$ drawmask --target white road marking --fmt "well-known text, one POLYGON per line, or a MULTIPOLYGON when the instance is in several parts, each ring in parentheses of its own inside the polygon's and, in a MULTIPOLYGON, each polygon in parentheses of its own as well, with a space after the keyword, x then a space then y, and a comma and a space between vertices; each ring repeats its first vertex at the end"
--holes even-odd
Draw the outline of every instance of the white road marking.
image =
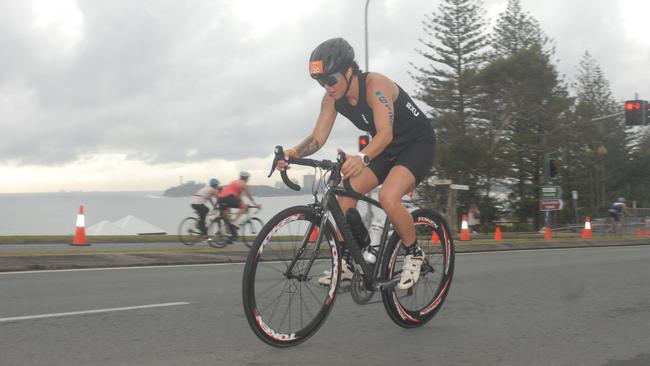
POLYGON ((0 318, 0 323, 5 322, 17 321, 24 320, 39 319, 57 317, 71 316, 102 313, 121 311, 144 309, 150 308, 165 307, 185 305, 189 305, 189 302, 173 302, 169 303, 154 304, 135 306, 114 308, 96 309, 92 310, 45 314, 34 315, 2 318, 0 318))
POLYGON ((216 266, 239 265, 244 265, 244 262, 230 262, 226 263, 219 263, 176 265, 155 265, 139 266, 117 267, 82 268, 74 269, 43 270, 29 271, 0 272, 0 275, 32 274, 45 273, 57 273, 74 272, 97 271, 126 270, 142 270, 147 269, 176 268, 195 267, 216 266))

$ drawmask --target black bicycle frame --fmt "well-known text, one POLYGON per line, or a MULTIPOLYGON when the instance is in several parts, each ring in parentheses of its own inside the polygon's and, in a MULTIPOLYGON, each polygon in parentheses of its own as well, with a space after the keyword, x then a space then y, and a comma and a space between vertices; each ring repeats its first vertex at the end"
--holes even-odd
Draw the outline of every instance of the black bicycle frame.
POLYGON ((385 283, 377 283, 378 274, 380 268, 379 264, 384 256, 386 251, 386 242, 391 223, 386 216, 382 232, 379 248, 379 252, 376 260, 375 265, 368 264, 363 257, 362 251, 358 242, 352 233, 336 197, 341 196, 348 197, 366 202, 382 210, 381 204, 375 200, 352 190, 349 184, 345 184, 346 188, 337 186, 331 188, 324 200, 325 209, 330 212, 342 235, 347 247, 356 263, 360 266, 364 274, 363 278, 366 289, 370 290, 390 284, 392 280, 385 283))
MULTIPOLYGON (((352 233, 336 197, 344 196, 363 201, 383 210, 379 202, 359 193, 354 191, 348 180, 343 181, 345 188, 339 186, 342 179, 340 173, 341 166, 345 160, 345 153, 340 152, 336 163, 326 160, 320 161, 301 158, 289 158, 287 162, 308 166, 324 168, 331 171, 327 184, 328 188, 322 200, 324 211, 321 217, 320 228, 316 243, 316 247, 304 276, 305 279, 317 256, 327 220, 326 212, 330 212, 354 260, 362 269, 365 288, 372 291, 375 287, 379 289, 387 285, 392 285, 397 282, 393 279, 383 283, 377 283, 379 264, 385 255, 387 235, 389 231, 390 222, 387 216, 383 228, 378 256, 374 266, 367 263, 363 257, 359 244, 352 233)), ((314 226, 311 224, 298 252, 287 269, 286 276, 292 276, 292 271, 299 256, 305 249, 314 226)), ((276 145, 275 156, 269 178, 275 169, 277 161, 284 159, 283 147, 276 145)), ((284 183, 293 190, 299 191, 300 187, 289 179, 286 170, 282 170, 281 176, 284 183)))

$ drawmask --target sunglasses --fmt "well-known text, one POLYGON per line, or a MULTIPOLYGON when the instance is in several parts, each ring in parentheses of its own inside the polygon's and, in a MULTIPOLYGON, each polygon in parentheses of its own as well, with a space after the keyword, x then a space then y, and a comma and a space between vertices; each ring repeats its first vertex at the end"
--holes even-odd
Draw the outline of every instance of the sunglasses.
POLYGON ((323 87, 325 86, 329 86, 331 87, 337 84, 339 80, 343 75, 339 72, 333 74, 325 76, 322 77, 317 79, 318 83, 323 87))

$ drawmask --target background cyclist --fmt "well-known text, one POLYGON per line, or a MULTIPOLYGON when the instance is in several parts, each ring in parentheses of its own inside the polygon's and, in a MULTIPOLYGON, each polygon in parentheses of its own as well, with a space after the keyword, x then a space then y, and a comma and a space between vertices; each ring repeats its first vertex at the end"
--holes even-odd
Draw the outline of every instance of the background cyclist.
MULTIPOLYGON (((321 103, 321 109, 312 133, 297 146, 286 151, 286 157, 302 157, 310 155, 319 150, 328 139, 338 113, 342 114, 361 130, 369 132, 373 137, 370 143, 357 155, 348 155, 342 169, 344 179, 349 179, 354 190, 364 194, 383 182, 379 195, 379 201, 401 238, 401 244, 406 254, 403 270, 398 288, 403 289, 412 287, 417 281, 425 255, 418 245, 412 216, 401 202, 402 196, 411 191, 429 172, 434 162, 435 148, 435 133, 429 120, 402 88, 386 76, 378 73, 362 73, 355 61, 353 48, 343 38, 334 38, 321 43, 311 54, 309 65, 310 74, 325 90, 321 103)), ((339 197, 339 202, 345 214, 348 209, 356 206, 356 200, 348 197, 339 197)), ((276 167, 281 170, 286 169, 287 163, 281 160, 276 167)), ((343 266, 342 280, 347 275, 345 270, 347 266, 343 266)))
POLYGON ((198 213, 199 217, 199 228, 202 234, 203 235, 207 235, 207 230, 205 220, 207 214, 210 210, 205 203, 210 200, 214 208, 215 204, 211 199, 214 197, 216 199, 221 188, 219 182, 216 178, 211 178, 208 185, 205 186, 198 190, 192 199, 191 207, 198 213))
MULTIPOLYGON (((241 171, 238 179, 231 182, 218 194, 218 201, 223 210, 223 217, 227 217, 230 213, 230 208, 239 208, 235 220, 231 224, 235 226, 235 231, 238 227, 239 218, 246 212, 247 206, 240 197, 243 191, 247 196, 253 205, 259 208, 263 207, 259 204, 255 203, 255 202, 247 184, 250 177, 249 171, 241 171)), ((236 232, 232 234, 236 236, 236 232)))
POLYGON ((617 236, 622 236, 622 219, 624 215, 630 215, 630 211, 626 205, 626 200, 624 197, 620 197, 615 201, 613 202, 611 207, 608 212, 610 217, 611 217, 615 226, 615 231, 617 236))

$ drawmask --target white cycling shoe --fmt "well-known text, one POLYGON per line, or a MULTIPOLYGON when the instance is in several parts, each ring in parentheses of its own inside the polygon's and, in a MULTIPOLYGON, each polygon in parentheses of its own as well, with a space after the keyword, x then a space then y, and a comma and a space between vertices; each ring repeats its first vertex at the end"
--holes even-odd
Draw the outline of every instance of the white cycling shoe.
POLYGON ((400 280, 397 286, 398 289, 403 290, 409 289, 415 285, 419 279, 421 267, 425 258, 424 251, 422 254, 417 256, 413 255, 407 255, 405 258, 402 271, 400 280))
MULTIPOLYGON (((353 276, 353 272, 345 262, 342 262, 341 279, 341 281, 349 281, 351 280, 353 276)), ((331 279, 332 275, 330 270, 325 270, 322 276, 318 279, 318 283, 325 286, 329 286, 331 283, 331 279)))

